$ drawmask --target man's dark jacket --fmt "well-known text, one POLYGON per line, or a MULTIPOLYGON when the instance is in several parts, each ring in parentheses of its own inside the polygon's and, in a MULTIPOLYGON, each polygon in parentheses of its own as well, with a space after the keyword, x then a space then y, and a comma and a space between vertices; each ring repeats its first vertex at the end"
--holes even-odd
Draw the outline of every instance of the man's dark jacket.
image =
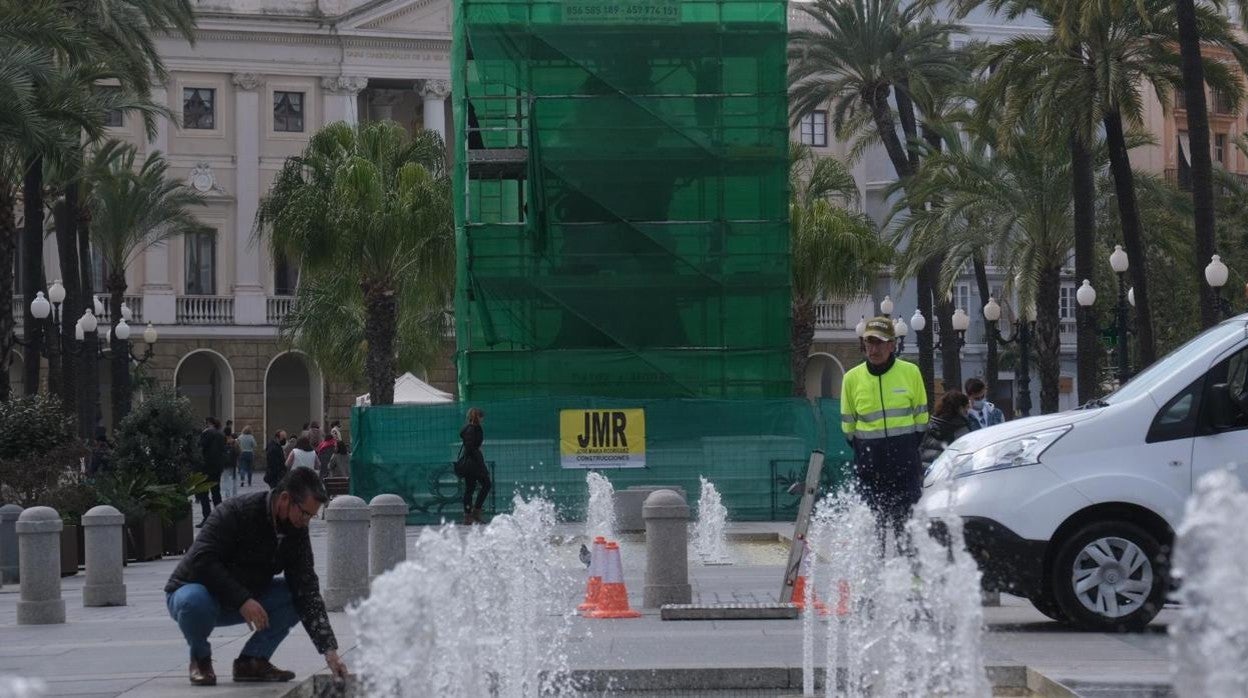
POLYGON ((264 477, 264 481, 272 487, 277 485, 286 472, 285 457, 283 446, 275 439, 271 439, 266 446, 266 471, 264 477))
POLYGON ((302 623, 320 654, 338 647, 329 621, 314 568, 308 530, 304 528, 285 536, 279 541, 270 508, 270 492, 257 492, 230 498, 213 510, 189 551, 184 555, 165 587, 165 593, 171 593, 186 584, 196 583, 203 584, 224 610, 237 610, 249 599, 258 599, 276 574, 283 573, 302 623))
POLYGON ((227 457, 225 436, 221 431, 214 428, 206 428, 200 434, 199 443, 203 457, 203 473, 211 479, 215 480, 220 478, 226 466, 227 457))

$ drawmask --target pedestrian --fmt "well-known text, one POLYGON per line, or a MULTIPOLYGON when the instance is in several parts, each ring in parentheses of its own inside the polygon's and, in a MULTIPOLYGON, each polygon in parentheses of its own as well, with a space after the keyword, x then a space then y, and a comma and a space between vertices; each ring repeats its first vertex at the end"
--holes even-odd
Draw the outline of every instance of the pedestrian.
POLYGON ((237 465, 240 452, 238 448, 235 436, 228 429, 223 432, 226 445, 225 465, 221 478, 222 499, 231 498, 237 494, 238 469, 237 465))
POLYGON ((318 462, 318 470, 324 478, 328 475, 328 468, 329 462, 336 450, 337 442, 331 431, 315 448, 318 462))
POLYGON ((292 470, 296 468, 303 467, 310 468, 315 472, 318 464, 316 455, 307 436, 300 436, 297 441, 295 447, 287 457, 285 464, 287 468, 292 470))
POLYGON ((341 426, 341 422, 338 420, 334 420, 331 424, 330 428, 330 432, 336 441, 342 441, 341 426))
POLYGON ((481 448, 484 438, 482 424, 485 413, 480 409, 472 406, 467 413, 467 422, 460 432, 462 443, 461 452, 455 466, 456 474, 464 480, 464 492, 463 499, 464 515, 463 524, 468 525, 475 523, 485 523, 482 517, 482 506, 492 487, 490 475, 481 448), (478 486, 477 495, 474 503, 473 492, 478 486))
POLYGON ((1003 423, 1005 420, 1003 412, 992 403, 986 399, 987 389, 984 381, 979 378, 971 378, 966 381, 965 392, 970 401, 970 409, 968 423, 972 430, 978 429, 1003 423))
POLYGON ((253 466, 257 442, 252 433, 251 426, 247 425, 243 429, 242 433, 238 438, 238 445, 240 450, 239 467, 240 483, 244 483, 249 488, 252 484, 253 466))
POLYGON ((919 448, 928 420, 927 394, 921 374, 914 364, 895 357, 896 345, 892 320, 884 315, 872 319, 865 325, 864 338, 867 361, 849 370, 844 376, 841 395, 842 429, 854 452, 854 464, 860 493, 881 524, 881 534, 889 527, 900 537, 904 524, 921 495, 922 483, 919 448))
POLYGON ((329 477, 350 477, 350 458, 348 445, 345 441, 339 440, 336 443, 335 451, 330 459, 327 471, 329 477))
POLYGON ((925 472, 936 458, 954 441, 971 431, 967 415, 970 403, 966 395, 959 390, 951 390, 944 393, 938 402, 935 410, 930 419, 922 441, 921 452, 921 459, 925 472))
POLYGON ((111 470, 111 447, 105 435, 103 434, 98 434, 95 439, 86 467, 86 474, 88 478, 93 478, 106 473, 111 470))
POLYGON ((287 471, 285 464, 286 455, 284 448, 287 438, 287 432, 280 429, 275 432, 273 437, 266 446, 266 470, 263 481, 272 488, 276 487, 287 471))
POLYGON ((209 637, 215 628, 246 623, 254 632, 232 664, 234 682, 283 682, 293 680, 295 673, 277 668, 269 660, 295 624, 301 621, 334 676, 345 679, 348 669, 337 654, 337 644, 319 587, 307 526, 329 498, 317 475, 296 468, 271 491, 249 493, 232 499, 214 512, 165 585, 168 610, 190 647, 189 681, 196 686, 216 685, 209 637))
POLYGON ((212 505, 218 506, 222 503, 220 481, 225 467, 226 451, 225 438, 219 427, 220 423, 216 418, 210 416, 205 419, 205 426, 199 437, 199 444, 202 460, 199 470, 212 484, 209 492, 201 492, 195 496, 201 507, 202 518, 197 528, 203 527, 211 511, 209 500, 210 493, 212 505))
POLYGON ((294 448, 299 434, 300 436, 307 432, 307 425, 305 424, 302 431, 297 435, 292 431, 287 437, 283 449, 283 461, 287 457, 294 448))
POLYGON ((311 443, 314 446, 318 445, 324 438, 318 421, 311 421, 306 429, 311 443))

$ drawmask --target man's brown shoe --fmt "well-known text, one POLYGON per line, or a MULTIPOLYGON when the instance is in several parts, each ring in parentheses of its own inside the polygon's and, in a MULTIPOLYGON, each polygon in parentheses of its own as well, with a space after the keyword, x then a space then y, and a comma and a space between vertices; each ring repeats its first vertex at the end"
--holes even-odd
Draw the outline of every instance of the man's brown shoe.
POLYGON ((192 659, 189 666, 189 678, 192 685, 201 686, 215 686, 217 682, 217 678, 213 669, 211 656, 203 658, 192 659))
POLYGON ((287 682, 295 679, 295 673, 279 669, 271 664, 269 660, 256 657, 241 656, 233 662, 233 681, 238 682, 287 682))

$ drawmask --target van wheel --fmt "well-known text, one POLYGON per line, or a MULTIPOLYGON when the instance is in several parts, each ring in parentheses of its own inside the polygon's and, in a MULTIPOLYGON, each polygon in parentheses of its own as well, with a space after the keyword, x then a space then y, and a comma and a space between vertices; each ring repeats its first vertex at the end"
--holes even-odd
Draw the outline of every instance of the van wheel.
POLYGON ((1064 623, 1070 620, 1061 610, 1057 602, 1052 593, 1052 589, 1046 587, 1029 598, 1029 600, 1034 607, 1045 616, 1053 620, 1064 623))
POLYGON ((1108 521, 1089 524, 1065 540, 1056 557, 1051 579, 1055 599, 1060 610, 1073 624, 1083 629, 1104 632, 1124 632, 1140 630, 1147 626, 1163 607, 1169 578, 1169 554, 1152 535, 1136 525, 1123 521, 1108 521))

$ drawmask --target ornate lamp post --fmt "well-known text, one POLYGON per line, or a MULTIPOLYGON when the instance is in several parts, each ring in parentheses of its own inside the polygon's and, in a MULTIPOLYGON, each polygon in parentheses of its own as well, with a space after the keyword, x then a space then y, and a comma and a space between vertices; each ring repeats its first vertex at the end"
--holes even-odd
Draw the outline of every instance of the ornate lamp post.
POLYGON ((1222 289, 1229 279, 1229 269, 1221 260, 1220 255, 1213 255, 1211 261, 1204 269, 1205 279, 1214 292, 1214 304, 1215 314, 1225 317, 1230 317, 1233 313, 1230 302, 1221 295, 1222 289))
POLYGON ((1030 410, 1032 406, 1030 388, 1030 363, 1029 348, 1035 322, 1026 311, 1020 313, 1020 317, 1014 321, 1011 337, 1006 338, 1001 335, 997 324, 1001 317, 1001 305, 991 296, 982 311, 989 331, 998 343, 1004 345, 1017 344, 1019 352, 1019 382, 1017 404, 1018 413, 1022 416, 1030 416, 1030 410))
POLYGON ((900 354, 904 352, 905 344, 905 339, 908 333, 909 328, 905 321, 901 318, 897 318, 894 322, 894 334, 897 339, 897 353, 900 354))

